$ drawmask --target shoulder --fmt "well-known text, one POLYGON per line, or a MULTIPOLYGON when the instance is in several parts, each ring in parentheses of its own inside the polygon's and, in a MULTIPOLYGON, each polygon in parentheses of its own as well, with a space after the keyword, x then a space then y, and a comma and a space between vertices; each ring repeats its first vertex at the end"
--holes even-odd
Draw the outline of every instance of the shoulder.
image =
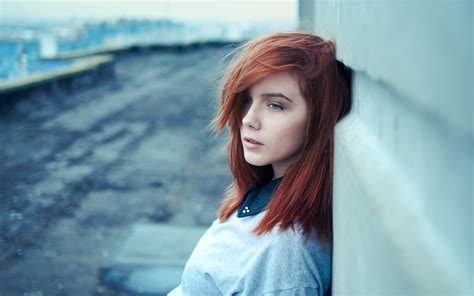
POLYGON ((326 252, 313 240, 306 240, 304 235, 301 232, 290 230, 281 231, 275 230, 270 233, 263 235, 263 240, 259 247, 255 249, 252 256, 245 264, 245 277, 250 277, 253 282, 258 282, 262 292, 271 294, 267 295, 315 295, 314 291, 316 290, 324 292, 329 285, 331 273, 331 263, 330 254, 326 252), (300 290, 297 294, 290 294, 295 291, 294 289, 300 290), (312 290, 311 293, 305 294, 302 292, 312 290))
MULTIPOLYGON (((297 261, 298 264, 296 273, 302 278, 305 278, 311 282, 317 283, 320 288, 323 292, 329 287, 332 273, 332 248, 322 246, 315 238, 307 238, 300 229, 294 230, 288 230, 281 232, 274 232, 275 238, 270 244, 276 257, 278 262, 284 262, 285 265, 294 265, 297 261)), ((295 287, 300 288, 306 287, 314 289, 314 285, 301 285, 295 287)))
POLYGON ((309 238, 304 235, 302 230, 296 227, 294 229, 289 229, 282 231, 276 228, 272 230, 271 235, 269 240, 269 244, 276 249, 287 252, 293 250, 299 254, 305 254, 313 256, 319 260, 329 260, 332 256, 332 246, 323 246, 314 236, 309 238))

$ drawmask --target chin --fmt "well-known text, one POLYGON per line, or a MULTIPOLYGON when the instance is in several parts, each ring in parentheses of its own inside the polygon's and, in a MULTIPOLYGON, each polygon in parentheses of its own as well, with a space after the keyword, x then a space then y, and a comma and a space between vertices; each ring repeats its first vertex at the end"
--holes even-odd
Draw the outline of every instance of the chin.
POLYGON ((255 166, 264 166, 269 164, 268 161, 266 161, 262 159, 255 157, 245 157, 244 155, 244 158, 246 161, 248 163, 255 166))

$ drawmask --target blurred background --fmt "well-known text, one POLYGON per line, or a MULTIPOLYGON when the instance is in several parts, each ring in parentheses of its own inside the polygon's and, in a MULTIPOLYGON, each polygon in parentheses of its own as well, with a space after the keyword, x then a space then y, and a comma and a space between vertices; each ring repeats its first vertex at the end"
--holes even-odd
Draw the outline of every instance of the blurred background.
POLYGON ((297 0, 261 1, 143 1, 0 0, 0 295, 156 295, 176 285, 182 268, 198 239, 215 218, 224 191, 231 181, 226 162, 224 142, 225 136, 213 137, 207 127, 215 112, 218 83, 230 58, 225 56, 241 42, 267 32, 296 29, 298 21, 297 0))
POLYGON ((133 45, 146 45, 185 44, 197 41, 201 42, 212 41, 240 41, 265 32, 294 28, 298 22, 297 0, 270 1, 266 0, 254 1, 174 1, 156 0, 134 1, 88 0, 84 1, 62 0, 48 1, 2 0, 0 4, 1 36, 1 64, 0 80, 67 65, 70 61, 51 61, 51 58, 73 50, 102 50, 133 45), (47 62, 42 58, 50 58, 47 62))

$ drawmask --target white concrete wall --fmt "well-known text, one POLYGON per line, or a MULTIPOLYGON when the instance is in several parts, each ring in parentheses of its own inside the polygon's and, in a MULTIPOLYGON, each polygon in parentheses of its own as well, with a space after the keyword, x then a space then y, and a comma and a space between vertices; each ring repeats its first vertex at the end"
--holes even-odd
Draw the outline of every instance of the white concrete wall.
POLYGON ((300 13, 303 29, 337 42, 339 59, 354 70, 353 91, 353 105, 350 113, 336 128, 334 200, 334 228, 333 295, 473 295, 473 199, 474 144, 473 105, 473 7, 472 1, 361 1, 316 1, 300 0, 300 13))

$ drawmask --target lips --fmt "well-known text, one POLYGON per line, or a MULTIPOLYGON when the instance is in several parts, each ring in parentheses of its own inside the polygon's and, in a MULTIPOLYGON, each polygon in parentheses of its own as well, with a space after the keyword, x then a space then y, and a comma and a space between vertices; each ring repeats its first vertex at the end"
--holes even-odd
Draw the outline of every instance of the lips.
POLYGON ((244 140, 249 143, 258 145, 262 145, 264 144, 256 140, 249 137, 244 137, 244 140))

